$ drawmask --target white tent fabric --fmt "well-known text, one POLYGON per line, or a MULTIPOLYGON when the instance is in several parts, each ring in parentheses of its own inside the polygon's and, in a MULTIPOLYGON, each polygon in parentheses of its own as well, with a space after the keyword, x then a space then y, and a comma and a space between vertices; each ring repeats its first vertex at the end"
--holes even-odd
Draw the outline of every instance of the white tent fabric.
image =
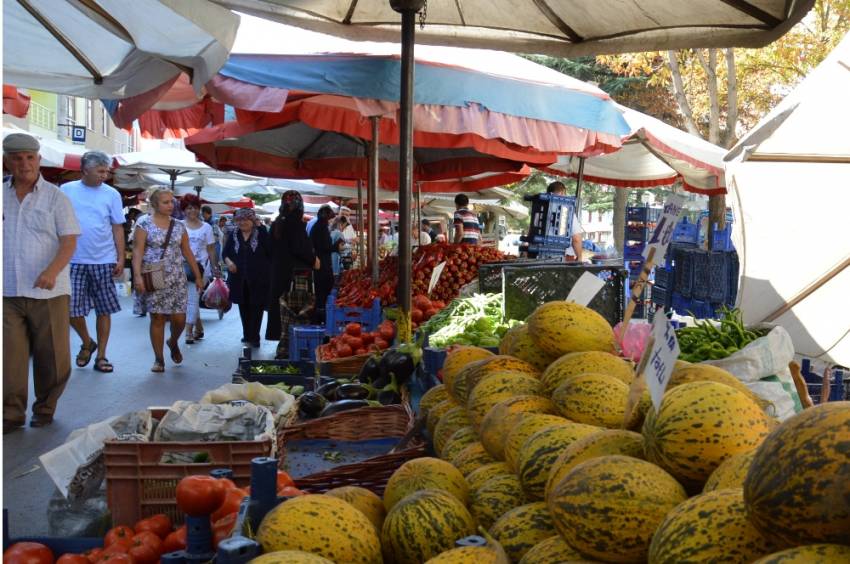
POLYGON ((848 233, 848 211, 850 207, 850 147, 847 134, 850 129, 850 113, 843 110, 850 87, 850 39, 849 35, 816 70, 728 154, 727 177, 735 217, 733 239, 741 259, 741 277, 738 301, 747 323, 769 321, 784 326, 791 334, 797 354, 850 367, 850 237, 848 233), (820 138, 831 139, 828 145, 820 145, 820 138))
MULTIPOLYGON (((687 190, 705 194, 723 193, 725 189, 724 167, 723 158, 726 151, 722 148, 640 112, 620 106, 624 116, 631 129, 631 133, 625 137, 623 147, 614 153, 585 159, 584 176, 589 181, 631 188, 638 188, 672 184, 681 176, 687 190)), ((574 176, 578 174, 579 158, 562 155, 549 169, 574 176)))
MULTIPOLYGON (((338 213, 340 206, 331 201, 324 203, 311 203, 304 201, 304 211, 308 214, 316 214, 323 205, 330 205, 334 213, 338 213)), ((260 208, 266 212, 272 214, 277 215, 280 207, 281 201, 280 199, 268 202, 261 205, 260 208)))
POLYGON ((79 163, 79 159, 86 150, 85 146, 72 144, 61 141, 57 139, 46 138, 29 131, 24 130, 11 124, 2 128, 2 135, 4 139, 8 134, 21 133, 33 136, 39 140, 40 148, 39 152, 41 159, 41 167, 65 168, 69 168, 70 161, 74 161, 76 166, 70 168, 78 168, 79 163))
POLYGON ((64 0, 29 0, 25 3, 13 0, 3 2, 3 64, 4 82, 18 86, 90 98, 117 99, 135 96, 169 83, 183 72, 190 72, 196 92, 224 65, 235 38, 240 16, 205 0, 99 0, 95 3, 64 0), (55 37, 57 33, 77 54, 55 37))
MULTIPOLYGON (((560 0, 428 0, 423 29, 416 29, 417 43, 494 49, 525 53, 538 53, 569 57, 605 53, 703 47, 758 47, 777 39, 809 11, 815 1, 761 0, 757 2, 734 2, 727 0, 704 0, 700 2, 657 0, 626 2, 619 0, 597 0, 591 3, 560 0)), ((322 1, 288 0, 213 0, 232 9, 303 28, 360 41, 399 41, 400 17, 387 0, 326 0, 322 1)))

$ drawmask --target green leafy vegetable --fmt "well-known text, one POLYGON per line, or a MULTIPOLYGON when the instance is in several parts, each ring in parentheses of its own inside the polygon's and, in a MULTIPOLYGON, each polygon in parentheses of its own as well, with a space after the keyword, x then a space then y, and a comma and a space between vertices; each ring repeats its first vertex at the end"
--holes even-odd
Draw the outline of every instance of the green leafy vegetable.
POLYGON ((520 322, 503 319, 503 294, 476 294, 471 297, 456 299, 422 326, 422 331, 429 335, 429 343, 431 347, 441 348, 451 345, 470 345, 488 347, 497 347, 501 338, 508 329, 520 322))

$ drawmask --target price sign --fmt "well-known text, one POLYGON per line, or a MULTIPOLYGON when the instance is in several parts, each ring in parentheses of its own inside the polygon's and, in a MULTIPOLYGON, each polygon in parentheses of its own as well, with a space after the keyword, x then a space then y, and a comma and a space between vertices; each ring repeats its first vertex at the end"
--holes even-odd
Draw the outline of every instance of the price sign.
POLYGON ((672 194, 667 200, 664 205, 662 216, 658 222, 650 240, 643 251, 644 258, 648 258, 649 252, 651 248, 655 248, 655 257, 663 257, 671 241, 675 227, 684 208, 685 197, 680 194, 672 194))
POLYGON ((654 406, 658 411, 665 390, 669 382, 676 360, 681 352, 674 330, 667 317, 663 314, 663 310, 659 310, 656 314, 653 322, 651 347, 644 351, 644 355, 649 354, 644 373, 654 406))
POLYGON ((446 261, 443 261, 436 266, 433 270, 431 276, 428 288, 428 294, 430 295, 439 280, 444 269, 446 265, 446 261))
POLYGON ((597 294, 606 283, 597 276, 589 272, 585 272, 574 285, 565 301, 576 303, 583 306, 587 306, 590 302, 597 294))

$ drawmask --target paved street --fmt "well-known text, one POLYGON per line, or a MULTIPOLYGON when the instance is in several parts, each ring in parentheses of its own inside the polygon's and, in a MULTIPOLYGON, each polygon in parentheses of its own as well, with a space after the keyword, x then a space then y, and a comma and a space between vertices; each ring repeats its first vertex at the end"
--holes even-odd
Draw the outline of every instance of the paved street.
MULTIPOLYGON (((187 347, 181 343, 184 359, 182 366, 172 366, 166 348, 166 373, 154 374, 149 371, 154 359, 148 336, 149 319, 132 315, 132 299, 121 298, 122 311, 113 317, 108 356, 115 366, 115 373, 103 374, 92 370, 93 362, 81 369, 75 367, 58 407, 53 425, 45 428, 35 429, 29 427, 3 437, 3 507, 9 509, 10 531, 12 536, 47 534, 47 504, 55 489, 52 481, 41 466, 37 457, 61 444, 72 431, 115 415, 152 406, 167 406, 177 400, 199 400, 206 391, 229 382, 241 349, 241 327, 236 307, 219 320, 216 310, 200 310, 205 327, 205 340, 187 347)), ((276 343, 267 342, 255 357, 273 357, 276 343)), ((73 357, 78 352, 80 341, 72 331, 71 344, 73 357)), ((94 331, 94 314, 89 317, 89 330, 94 331)), ((30 389, 30 405, 34 395, 30 389)))

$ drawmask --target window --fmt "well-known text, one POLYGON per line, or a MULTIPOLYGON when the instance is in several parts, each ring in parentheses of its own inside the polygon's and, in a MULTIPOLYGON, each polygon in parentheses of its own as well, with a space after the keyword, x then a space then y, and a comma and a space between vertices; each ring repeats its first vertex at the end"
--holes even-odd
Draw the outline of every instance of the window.
POLYGON ((86 103, 86 129, 94 131, 94 121, 93 100, 87 98, 86 103))
POLYGON ((68 122, 74 124, 76 123, 76 102, 75 98, 71 96, 66 96, 66 110, 68 122))
POLYGON ((109 124, 110 118, 106 107, 102 106, 101 109, 102 128, 101 133, 105 136, 109 137, 109 124))

